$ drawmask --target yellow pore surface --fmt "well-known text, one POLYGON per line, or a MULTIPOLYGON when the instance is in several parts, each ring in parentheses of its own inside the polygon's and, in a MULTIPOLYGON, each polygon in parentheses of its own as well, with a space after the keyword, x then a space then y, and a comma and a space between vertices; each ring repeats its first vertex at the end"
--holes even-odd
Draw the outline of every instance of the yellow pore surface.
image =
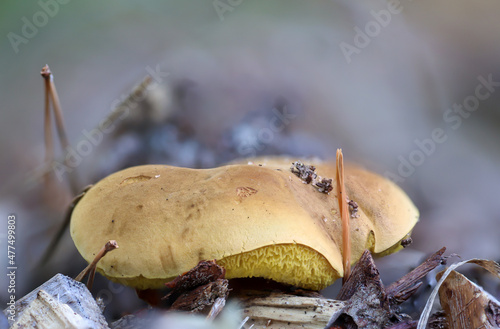
POLYGON ((339 276, 338 272, 334 270, 325 258, 317 252, 305 246, 294 244, 285 244, 283 245, 273 245, 218 260, 217 263, 226 268, 226 278, 260 277, 312 290, 320 290, 332 284, 339 276))

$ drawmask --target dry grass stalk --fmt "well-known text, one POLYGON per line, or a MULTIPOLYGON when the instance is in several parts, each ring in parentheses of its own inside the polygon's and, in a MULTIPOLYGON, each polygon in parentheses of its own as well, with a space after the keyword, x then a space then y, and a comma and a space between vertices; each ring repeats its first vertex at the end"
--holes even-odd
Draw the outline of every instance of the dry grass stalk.
MULTIPOLYGON (((50 114, 50 71, 47 65, 42 68, 41 74, 44 79, 45 92, 44 111, 44 126, 45 148, 46 152, 45 159, 46 166, 49 167, 54 158, 54 151, 52 137, 52 130, 50 114)), ((47 184, 50 176, 50 172, 48 171, 44 173, 44 178, 47 184)))
MULTIPOLYGON (((44 79, 45 85, 45 96, 44 127, 46 154, 46 162, 47 168, 51 168, 54 157, 50 118, 50 101, 52 101, 53 108, 57 131, 64 155, 70 147, 65 128, 63 117, 62 110, 52 74, 48 65, 45 65, 41 71, 41 75, 44 79)), ((69 175, 69 184, 73 195, 76 195, 78 191, 78 183, 74 176, 75 175, 69 175)), ((71 167, 69 163, 69 158, 65 156, 64 159, 64 163, 67 167, 71 167)), ((46 171, 43 175, 47 178, 50 171, 46 171)))
POLYGON ((337 197, 339 205, 340 213, 342 221, 342 236, 343 246, 342 250, 343 254, 343 267, 344 271, 343 282, 344 284, 349 277, 351 272, 351 258, 350 235, 349 214, 347 204, 347 196, 345 191, 344 178, 343 153, 341 149, 337 149, 336 159, 337 175, 337 197))
POLYGON ((62 225, 59 228, 57 232, 53 237, 48 246, 38 266, 43 266, 47 264, 54 252, 56 248, 63 236, 70 223, 71 217, 73 210, 80 200, 85 194, 93 185, 89 185, 84 188, 82 192, 75 197, 73 199, 67 209, 65 215, 62 225))

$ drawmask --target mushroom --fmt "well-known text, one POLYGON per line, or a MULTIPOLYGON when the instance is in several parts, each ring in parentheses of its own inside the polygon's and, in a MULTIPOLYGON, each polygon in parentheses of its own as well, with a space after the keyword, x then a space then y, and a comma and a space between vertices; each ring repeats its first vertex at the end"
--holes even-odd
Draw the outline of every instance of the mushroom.
MULTIPOLYGON (((343 275, 341 226, 338 203, 335 196, 320 192, 311 184, 307 184, 290 171, 291 159, 276 157, 268 160, 261 158, 211 169, 192 169, 161 165, 147 165, 129 168, 112 174, 99 182, 88 191, 74 209, 71 220, 71 235, 80 254, 90 263, 96 251, 108 240, 116 240, 121 247, 98 263, 97 270, 111 280, 140 289, 154 289, 163 287, 164 283, 191 269, 201 260, 215 260, 226 269, 226 278, 261 277, 312 290, 322 290, 343 275)), ((392 182, 377 175, 353 166, 345 166, 345 180, 347 195, 358 204, 357 216, 350 223, 352 263, 358 260, 366 248, 376 255, 391 253, 401 248, 401 241, 406 239, 418 219, 418 211, 404 192, 392 182)), ((336 163, 313 161, 317 171, 322 177, 334 178, 336 174, 336 163)))

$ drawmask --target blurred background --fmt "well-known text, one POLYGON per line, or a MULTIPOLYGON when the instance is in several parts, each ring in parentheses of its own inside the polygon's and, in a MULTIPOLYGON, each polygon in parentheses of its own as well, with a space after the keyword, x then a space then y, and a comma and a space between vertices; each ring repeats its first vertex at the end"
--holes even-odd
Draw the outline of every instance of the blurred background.
MULTIPOLYGON (((41 0, 37 2, 3 1, 0 5, 0 23, 2 71, 0 78, 0 209, 5 223, 10 213, 17 216, 16 241, 18 268, 18 299, 58 272, 74 276, 86 265, 77 252, 67 232, 52 262, 42 268, 34 268, 61 221, 72 194, 68 187, 69 176, 75 175, 80 188, 124 167, 142 163, 162 163, 194 167, 212 167, 239 157, 270 154, 332 158, 337 148, 343 148, 344 158, 391 178, 409 194, 421 212, 421 219, 414 230, 412 246, 403 252, 379 261, 384 281, 390 282, 442 246, 464 258, 476 257, 500 260, 500 204, 497 189, 500 185, 500 111, 500 43, 499 2, 491 0, 471 3, 463 0, 385 2, 381 1, 330 1, 313 5, 302 1, 151 1, 144 3, 125 1, 86 2, 65 0, 41 0), (43 125, 43 80, 38 73, 44 64, 50 65, 62 105, 69 139, 75 153, 70 170, 59 170, 54 185, 45 187, 41 178, 44 158, 43 125), (111 124, 103 121, 147 74, 154 80, 146 95, 128 103, 127 111, 111 124)), ((101 277, 97 281, 93 293, 106 300, 111 318, 136 308, 134 291, 109 282, 101 277)), ((6 223, 0 227, 0 245, 6 249, 6 223)), ((56 140, 56 160, 63 164, 63 155, 56 140)), ((6 288, 0 288, 1 301, 6 300, 6 288)), ((6 287, 6 276, 0 276, 0 287, 6 287)))

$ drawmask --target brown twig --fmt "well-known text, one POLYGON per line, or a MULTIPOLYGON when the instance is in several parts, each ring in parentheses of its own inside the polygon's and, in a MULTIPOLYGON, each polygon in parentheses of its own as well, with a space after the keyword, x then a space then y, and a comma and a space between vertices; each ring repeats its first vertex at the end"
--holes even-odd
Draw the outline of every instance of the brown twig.
POLYGON ((397 303, 402 303, 410 297, 422 283, 420 280, 436 267, 442 263, 443 259, 443 255, 447 248, 443 247, 428 258, 421 264, 409 273, 387 287, 386 291, 388 298, 393 300, 397 303))
POLYGON ((84 277, 88 274, 90 274, 87 283, 87 288, 90 290, 92 287, 93 282, 97 263, 109 252, 118 248, 117 242, 114 240, 109 240, 101 249, 95 257, 93 261, 74 279, 81 282, 84 277))
POLYGON ((344 271, 343 282, 344 284, 350 276, 351 268, 351 256, 350 235, 349 214, 346 200, 347 196, 345 190, 344 179, 343 156, 341 149, 337 149, 336 159, 337 177, 337 195, 342 223, 342 236, 343 246, 342 250, 343 254, 343 267, 344 271))

